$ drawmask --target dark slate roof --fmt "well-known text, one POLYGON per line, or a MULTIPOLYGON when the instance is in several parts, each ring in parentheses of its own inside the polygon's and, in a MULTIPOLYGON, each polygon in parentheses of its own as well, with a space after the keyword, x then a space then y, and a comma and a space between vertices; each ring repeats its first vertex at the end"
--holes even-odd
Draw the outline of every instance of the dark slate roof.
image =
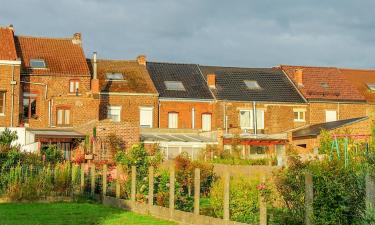
POLYGON ((216 89, 212 89, 217 99, 222 100, 245 101, 289 102, 296 102, 301 103, 305 102, 294 86, 281 69, 275 68, 243 68, 229 67, 207 66, 199 66, 205 77, 209 74, 216 74, 216 89), (250 90, 245 86, 244 80, 252 80, 257 81, 261 88, 258 90, 250 90))
POLYGON ((159 97, 172 98, 181 98, 204 99, 214 99, 209 89, 205 80, 200 72, 198 65, 194 64, 185 64, 167 63, 151 62, 147 62, 147 68, 155 86, 159 93, 159 97), (164 81, 181 81, 185 88, 185 91, 178 91, 166 90, 165 86, 164 81))
POLYGON ((291 133, 293 138, 310 137, 315 137, 319 135, 322 130, 331 130, 350 125, 354 123, 360 122, 365 120, 369 118, 367 117, 361 117, 357 118, 353 118, 344 120, 340 120, 331 122, 316 124, 308 126, 309 127, 302 128, 291 133))

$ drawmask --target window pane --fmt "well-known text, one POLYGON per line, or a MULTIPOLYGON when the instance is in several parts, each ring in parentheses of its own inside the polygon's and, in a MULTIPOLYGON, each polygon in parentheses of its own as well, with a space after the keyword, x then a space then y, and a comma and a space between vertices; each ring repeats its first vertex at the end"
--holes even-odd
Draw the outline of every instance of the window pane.
POLYGON ((169 113, 168 116, 168 128, 178 128, 178 114, 176 113, 169 113))
POLYGON ((0 114, 4 114, 5 112, 5 92, 0 92, 0 114))
POLYGON ((183 85, 181 81, 165 81, 164 83, 166 87, 167 90, 181 91, 185 91, 184 85, 183 85))
POLYGON ((31 117, 35 117, 37 112, 36 111, 36 100, 35 99, 31 99, 30 102, 31 117))
POLYGON ((30 59, 30 66, 33 68, 43 68, 47 67, 45 65, 45 61, 41 59, 30 59))
POLYGON ((63 119, 65 119, 64 123, 65 125, 69 125, 70 123, 70 110, 65 110, 65 118, 63 119))
POLYGON ((108 118, 115 122, 120 122, 121 118, 120 117, 121 112, 121 108, 117 106, 110 106, 108 107, 107 116, 108 118))
POLYGON ((123 80, 124 78, 123 79, 123 74, 121 73, 107 73, 106 75, 106 79, 109 80, 123 80))
POLYGON ((260 89, 260 86, 257 81, 248 80, 244 80, 244 82, 248 89, 260 89))
POLYGON ((28 118, 29 116, 29 99, 23 99, 23 118, 28 118))
POLYGON ((141 127, 152 128, 152 124, 153 110, 152 108, 141 108, 140 111, 140 125, 141 127))
POLYGON ((75 92, 74 87, 74 81, 70 81, 70 87, 69 91, 72 93, 75 92))
POLYGON ((211 129, 211 114, 203 114, 202 117, 202 130, 205 131, 210 131, 211 129))
POLYGON ((57 111, 57 123, 58 125, 62 125, 63 123, 63 118, 62 120, 63 116, 63 109, 62 111, 61 109, 57 111))
POLYGON ((257 110, 257 129, 264 129, 264 110, 257 110))
POLYGON ((240 127, 243 129, 249 129, 253 128, 252 116, 252 112, 251 110, 247 110, 245 111, 240 111, 240 127))

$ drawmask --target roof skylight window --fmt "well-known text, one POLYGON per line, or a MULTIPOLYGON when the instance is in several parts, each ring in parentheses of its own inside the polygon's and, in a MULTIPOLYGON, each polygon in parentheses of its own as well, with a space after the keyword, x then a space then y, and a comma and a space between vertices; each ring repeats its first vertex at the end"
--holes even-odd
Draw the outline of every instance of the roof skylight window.
POLYGON ((181 81, 164 81, 164 85, 165 84, 167 90, 180 91, 185 91, 185 88, 181 81))
POLYGON ((123 74, 121 73, 106 73, 106 79, 109 80, 124 80, 123 74))
POLYGON ((42 59, 30 59, 30 67, 35 68, 46 68, 46 65, 44 60, 42 59))
POLYGON ((324 83, 321 83, 321 87, 325 88, 329 88, 329 86, 326 82, 322 82, 324 83))
POLYGON ((368 88, 372 91, 375 91, 375 84, 367 84, 368 88))
POLYGON ((251 80, 244 80, 244 82, 247 88, 252 90, 261 89, 261 88, 257 81, 251 80))

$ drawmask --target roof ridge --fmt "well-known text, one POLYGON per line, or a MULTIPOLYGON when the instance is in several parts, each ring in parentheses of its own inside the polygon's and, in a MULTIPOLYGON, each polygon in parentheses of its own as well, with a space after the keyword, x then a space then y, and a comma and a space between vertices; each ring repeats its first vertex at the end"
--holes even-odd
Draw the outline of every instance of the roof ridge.
POLYGON ((280 64, 279 67, 297 67, 312 68, 320 68, 335 69, 339 69, 338 67, 330 66, 314 66, 298 65, 292 65, 280 64))
POLYGON ((71 40, 74 38, 70 37, 40 37, 25 35, 15 35, 16 38, 26 38, 41 39, 45 39, 60 40, 71 40))
POLYGON ((360 71, 368 71, 375 72, 375 69, 360 69, 352 68, 348 68, 342 67, 344 68, 338 67, 339 70, 345 70, 360 71))
MULTIPOLYGON (((99 58, 98 57, 97 62, 102 61, 117 62, 137 62, 137 60, 133 60, 117 59, 107 59, 99 58)), ((87 60, 91 60, 93 59, 87 58, 87 60)))
POLYGON ((147 63, 152 63, 163 64, 167 64, 182 65, 198 65, 199 67, 199 64, 195 63, 185 63, 171 62, 159 62, 151 61, 147 61, 147 63))
POLYGON ((245 67, 229 66, 215 66, 205 65, 197 64, 201 67, 210 67, 225 68, 242 69, 280 69, 276 67, 245 67))

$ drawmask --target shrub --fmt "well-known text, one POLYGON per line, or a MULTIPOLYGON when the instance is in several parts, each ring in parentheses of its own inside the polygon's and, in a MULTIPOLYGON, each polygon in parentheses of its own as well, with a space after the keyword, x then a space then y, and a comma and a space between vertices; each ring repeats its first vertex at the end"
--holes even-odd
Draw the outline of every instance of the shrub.
MULTIPOLYGON (((243 177, 239 176, 231 179, 230 188, 230 216, 231 220, 252 224, 258 224, 259 218, 259 205, 258 200, 259 196, 259 192, 257 189, 257 185, 259 184, 259 180, 254 179, 250 179, 243 177)), ((215 182, 211 190, 210 199, 210 203, 213 209, 214 216, 223 218, 223 200, 224 186, 223 181, 224 180, 220 179, 215 182)))
POLYGON ((45 158, 45 162, 53 164, 55 164, 63 161, 63 154, 61 150, 58 150, 56 145, 49 145, 47 146, 42 148, 41 150, 41 154, 43 158, 43 161, 45 158))
POLYGON ((18 138, 16 131, 10 131, 7 127, 0 135, 0 152, 6 152, 11 149, 11 146, 12 142, 17 140, 18 138))

